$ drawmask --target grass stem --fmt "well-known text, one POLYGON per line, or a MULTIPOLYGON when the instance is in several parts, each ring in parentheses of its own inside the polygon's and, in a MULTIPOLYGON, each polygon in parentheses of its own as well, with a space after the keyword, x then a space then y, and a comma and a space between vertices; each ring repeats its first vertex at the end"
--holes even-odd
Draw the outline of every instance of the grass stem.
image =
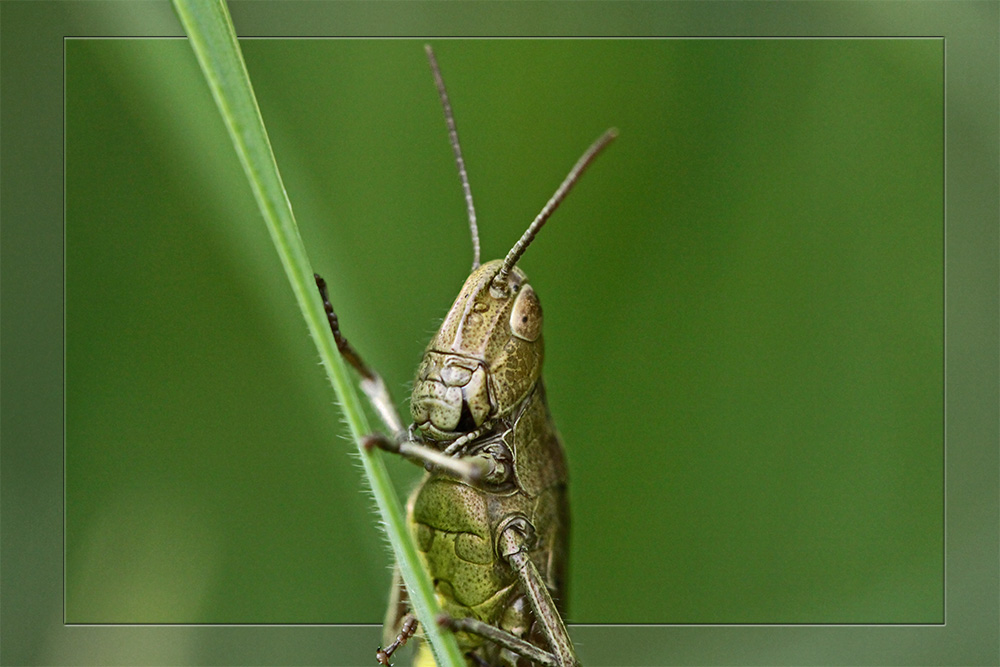
POLYGON ((241 162, 299 305, 345 416, 352 436, 358 446, 363 467, 409 594, 410 602, 430 643, 438 664, 454 667, 465 664, 453 635, 441 629, 435 621, 439 610, 429 578, 421 562, 407 528, 405 517, 378 452, 365 450, 360 444, 362 437, 371 431, 346 367, 336 349, 313 278, 313 271, 299 234, 250 82, 229 13, 223 0, 173 0, 174 7, 183 25, 241 162))

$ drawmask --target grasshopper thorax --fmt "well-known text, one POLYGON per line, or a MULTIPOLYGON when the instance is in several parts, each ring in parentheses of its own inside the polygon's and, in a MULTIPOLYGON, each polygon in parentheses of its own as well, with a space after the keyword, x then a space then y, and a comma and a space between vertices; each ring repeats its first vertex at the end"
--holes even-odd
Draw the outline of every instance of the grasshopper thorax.
POLYGON ((477 429, 485 423, 509 416, 533 390, 540 376, 543 356, 542 312, 539 300, 521 269, 514 265, 500 283, 496 282, 503 260, 494 260, 476 268, 469 277, 434 338, 430 341, 418 370, 410 403, 412 417, 423 435, 436 442, 448 442, 477 429))

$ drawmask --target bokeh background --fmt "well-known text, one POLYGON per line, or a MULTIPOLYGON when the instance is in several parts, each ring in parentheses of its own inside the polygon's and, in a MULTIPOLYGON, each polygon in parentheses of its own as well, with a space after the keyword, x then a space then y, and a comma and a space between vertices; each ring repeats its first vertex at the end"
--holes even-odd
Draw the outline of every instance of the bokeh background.
MULTIPOLYGON (((939 623, 944 621, 943 43, 940 39, 800 40, 465 40, 433 42, 451 95, 479 215, 485 260, 505 254, 591 140, 612 124, 622 135, 584 177, 521 262, 546 307, 546 383, 570 462, 573 521, 569 620, 576 623, 939 623)), ((72 623, 379 623, 392 565, 324 375, 232 149, 187 43, 180 40, 71 40, 66 43, 66 620, 72 623)), ((471 252, 458 178, 421 40, 245 40, 241 46, 313 267, 326 276, 346 334, 391 385, 401 406, 424 346, 467 275, 471 252)), ((407 463, 389 463, 402 496, 421 473, 407 463)))
MULTIPOLYGON (((813 512, 830 452, 775 438, 762 450, 772 456, 766 479, 746 465, 752 450, 733 449, 743 460, 721 457, 721 429, 732 432, 731 413, 750 426, 767 393, 753 403, 729 390, 710 425, 720 433, 677 436, 704 400, 713 376, 700 377, 711 348, 732 370, 713 377, 741 386, 750 372, 748 355, 719 347, 720 322, 743 331, 762 318, 737 319, 737 300, 692 300, 703 273, 720 288, 765 255, 762 240, 735 239, 752 219, 731 204, 788 195, 777 218, 794 231, 805 214, 872 203, 863 180, 875 170, 845 171, 825 165, 833 154, 847 167, 869 162, 869 142, 890 146, 856 129, 878 128, 901 139, 886 150, 884 165, 900 164, 891 156, 922 140, 899 88, 935 75, 926 51, 874 53, 864 67, 847 67, 843 56, 772 60, 764 72, 745 67, 766 61, 663 55, 609 62, 604 55, 519 59, 508 50, 488 59, 488 68, 471 59, 475 44, 447 53, 458 42, 434 40, 455 101, 484 228, 487 255, 502 254, 548 195, 584 146, 609 124, 622 129, 617 144, 594 166, 523 261, 545 304, 549 354, 546 381, 571 458, 576 516, 570 629, 585 665, 996 665, 998 650, 998 8, 995 2, 315 3, 228 2, 240 35, 666 35, 944 36, 946 385, 944 625, 651 625, 581 624, 599 613, 711 612, 733 585, 729 610, 759 611, 772 596, 787 611, 804 609, 806 596, 788 591, 807 579, 790 549, 817 536, 815 555, 843 571, 856 557, 808 524, 835 528, 836 517, 813 512), (640 284, 630 275, 659 270, 648 314, 678 313, 677 320, 660 319, 667 343, 610 343, 614 329, 639 326, 641 303, 625 306, 640 284), (620 367, 610 386, 660 387, 661 395, 631 393, 615 404, 597 396, 590 377, 605 366, 590 358, 562 356, 580 340, 594 349, 614 350, 620 367), (505 129, 498 119, 517 98, 499 83, 510 76, 525 90, 532 76, 547 80, 505 129), (672 88, 648 87, 627 96, 615 94, 665 58, 672 88), (811 476, 794 477, 799 490, 779 500, 790 485, 776 464, 819 451, 811 476), (808 175, 835 179, 845 197, 813 207, 808 175), (772 554, 749 532, 767 519, 749 510, 764 505, 785 525, 766 526, 776 541, 772 554), (639 107, 658 97, 676 105, 676 116, 637 122, 639 107), (715 233, 715 248, 666 243, 666 234, 715 233), (823 115, 823 104, 849 111, 851 89, 868 106, 869 124, 857 124, 859 113, 823 115), (749 98, 799 72, 766 112, 749 98), (616 467, 637 466, 632 484, 603 483, 616 467), (813 132, 822 122, 845 130, 827 148, 813 132), (658 365, 680 345, 694 369, 658 365), (620 266, 659 244, 660 263, 620 266), (589 253, 582 270, 558 256, 566 247, 589 253), (587 287, 588 294, 609 295, 613 300, 586 300, 579 280, 616 279, 587 287), (624 247, 641 205, 643 235, 624 247), (520 210, 484 212, 489 198, 520 210), (681 583, 700 589, 675 606, 681 583), (632 348, 658 349, 637 366, 632 348), (752 151, 744 138, 778 137, 752 151), (670 421, 645 416, 666 403, 670 421), (588 573, 596 553, 612 566, 588 573), (539 175, 508 187, 499 178, 539 175), (620 411, 633 421, 623 427, 609 411, 620 411), (600 258, 603 275, 584 270, 600 258), (773 131, 755 135, 750 120, 773 131), (802 521, 788 522, 797 501, 802 521)), ((371 664, 379 625, 135 624, 143 618, 380 616, 389 559, 375 532, 358 471, 258 216, 191 57, 162 45, 86 56, 66 37, 181 35, 170 4, 43 0, 0 4, 0 664, 177 665, 179 664, 371 664), (274 362, 287 375, 246 405, 244 393, 265 375, 226 373, 274 362), (117 227, 118 252, 73 234, 70 223, 117 227), (87 242, 98 256, 137 272, 98 267, 106 282, 84 277, 96 266, 71 247, 87 242), (151 303, 195 283, 180 313, 151 303), (177 328, 203 312, 219 313, 208 329, 177 328), (82 615, 130 617, 128 625, 76 622, 82 615), (106 291, 105 301, 67 284, 70 275, 106 291), (130 315, 114 326, 88 315, 87 308, 130 315), (269 433, 264 412, 286 412, 269 433), (97 97, 80 107, 79 85, 97 97), (196 388, 205 377, 221 377, 217 386, 196 388), (131 262, 126 251, 143 252, 147 263, 131 262), (371 580, 345 593, 343 581, 371 580), (148 245, 160 246, 159 258, 149 258, 148 245), (298 563, 316 558, 315 573, 298 563)), ((272 66, 248 45, 248 62, 312 258, 329 279, 336 276, 336 299, 350 312, 353 338, 393 381, 401 405, 416 358, 465 274, 469 250, 457 178, 419 39, 377 70, 365 58, 317 57, 294 85, 295 60, 272 66), (378 212, 397 196, 431 212, 405 224, 406 249, 386 257, 389 234, 366 256, 358 249, 375 224, 389 224, 378 212), (348 182, 361 167, 388 185, 351 212, 348 182), (432 256, 439 275, 385 288, 377 282, 432 256), (406 134, 422 148, 408 146, 387 156, 371 151, 380 137, 406 134), (400 329, 406 336, 398 343, 376 343, 400 329), (306 129, 292 134, 293 117, 305 115, 306 129), (339 164, 304 161, 310 151, 339 164)), ((893 562, 915 565, 919 575, 863 562, 860 576, 871 576, 872 587, 854 595, 856 588, 829 593, 836 574, 812 566, 815 615, 834 615, 836 600, 856 609, 924 610, 933 593, 917 546, 903 554, 880 552, 893 562), (894 575, 921 585, 901 591, 894 575)), ((830 512, 852 508, 862 513, 846 519, 871 535, 869 512, 886 510, 890 496, 862 476, 844 477, 871 494, 871 504, 828 491, 830 512)), ((813 404, 816 393, 788 391, 770 407, 813 404)), ((859 547, 887 545, 893 536, 855 537, 845 522, 842 536, 859 547)), ((893 207, 872 204, 873 222, 901 225, 893 207)), ((783 356, 833 378, 832 362, 803 364, 806 349, 783 356)), ((870 465, 877 449, 844 465, 850 471, 888 469, 870 465)), ((905 506, 887 531, 924 514, 905 506)), ((865 434, 882 437, 881 413, 865 422, 865 434)), ((773 365, 807 390, 809 374, 773 365)), ((770 429, 801 427, 802 419, 764 421, 770 429)), ((401 490, 408 488, 413 471, 394 467, 401 490)), ((830 323, 819 298, 803 305, 830 323)), ((806 318, 800 308, 756 312, 806 318)), ((903 181, 878 172, 872 188, 903 181)), ((861 306, 876 290, 853 292, 861 306)), ((857 335, 841 351, 857 354, 857 335)))

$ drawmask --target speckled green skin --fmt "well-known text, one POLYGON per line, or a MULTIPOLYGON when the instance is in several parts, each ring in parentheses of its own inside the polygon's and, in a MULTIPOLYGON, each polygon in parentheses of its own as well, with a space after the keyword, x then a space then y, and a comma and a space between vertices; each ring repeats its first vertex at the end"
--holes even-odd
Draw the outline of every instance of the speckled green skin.
MULTIPOLYGON (((543 352, 541 307, 523 272, 515 267, 508 277, 507 290, 490 285, 501 263, 495 260, 478 268, 469 278, 428 348, 418 371, 411 401, 412 416, 426 444, 440 449, 475 427, 487 426, 484 433, 463 448, 462 456, 484 456, 494 462, 499 472, 476 486, 443 474, 429 473, 409 498, 408 515, 411 529, 427 565, 444 610, 454 618, 472 617, 506 630, 547 649, 516 576, 497 550, 496 540, 505 522, 516 515, 527 519, 534 528, 535 540, 529 553, 558 605, 562 607, 569 521, 566 493, 567 475, 563 449, 547 407, 541 376, 543 352)), ((516 658, 475 635, 457 634, 462 651, 474 650, 490 664, 515 664, 516 658)))

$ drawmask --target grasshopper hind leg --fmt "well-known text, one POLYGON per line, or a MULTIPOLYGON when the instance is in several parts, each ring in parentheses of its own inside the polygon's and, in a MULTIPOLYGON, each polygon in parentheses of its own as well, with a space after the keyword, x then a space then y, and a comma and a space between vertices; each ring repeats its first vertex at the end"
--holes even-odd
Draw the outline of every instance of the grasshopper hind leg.
MULTIPOLYGON (((557 656, 534 645, 514 635, 507 631, 474 618, 458 618, 442 617, 441 624, 455 632, 465 632, 479 636, 490 641, 500 649, 497 653, 502 665, 520 665, 522 658, 533 664, 548 667, 563 667, 557 656)), ((473 653, 471 657, 478 663, 492 664, 479 656, 473 653)))

